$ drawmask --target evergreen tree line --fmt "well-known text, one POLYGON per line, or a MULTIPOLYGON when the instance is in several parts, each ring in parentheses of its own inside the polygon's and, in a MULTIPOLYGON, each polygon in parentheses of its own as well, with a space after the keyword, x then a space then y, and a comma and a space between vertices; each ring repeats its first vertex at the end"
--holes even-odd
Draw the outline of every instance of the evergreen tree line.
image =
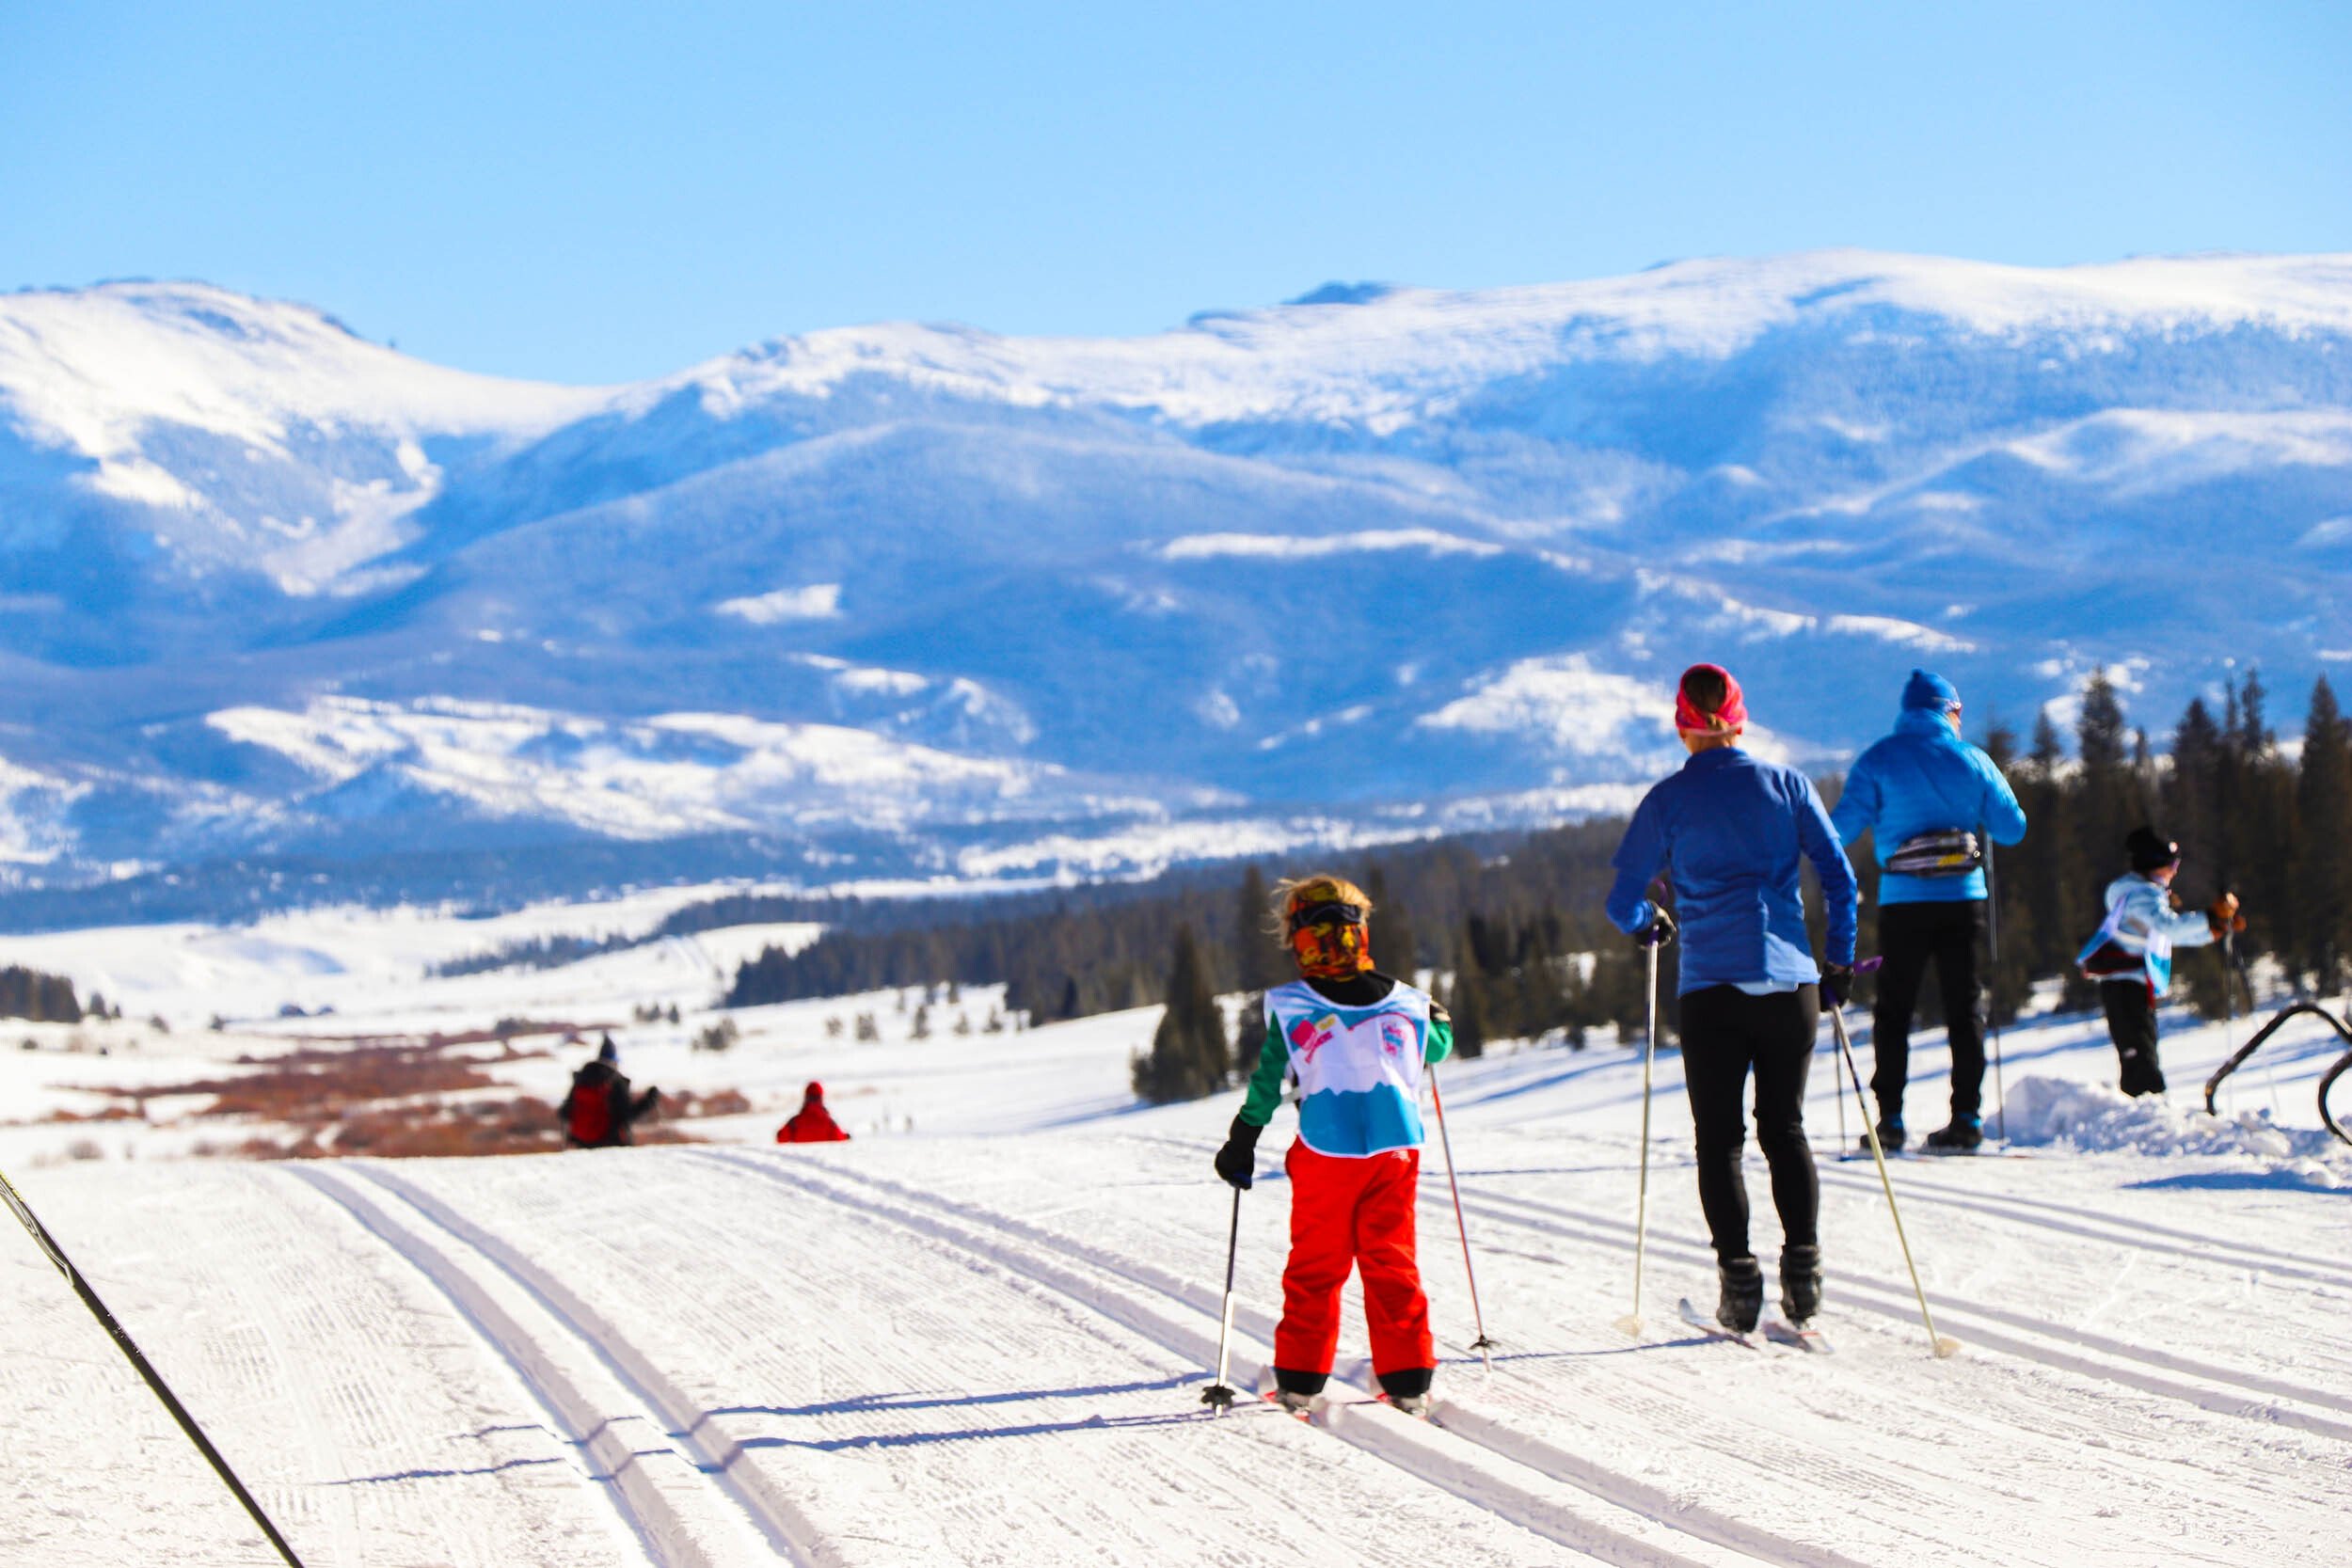
POLYGON ((47 1022, 80 1022, 86 1015, 71 980, 16 966, 0 968, 0 1017, 47 1022))
MULTIPOLYGON (((1293 974, 1280 939, 1268 926, 1266 869, 1228 864, 1129 884, 978 900, 935 901, 932 923, 833 929, 795 954, 771 948, 739 968, 726 1005, 744 1006, 937 983, 1007 984, 1007 1006, 1039 1024, 1164 1001, 1178 931, 1189 929, 1200 973, 1212 994, 1260 991, 1293 974)), ((1433 840, 1352 854, 1302 851, 1288 870, 1333 869, 1362 883, 1375 903, 1372 949, 1382 969, 1404 974, 1459 968, 1463 950, 1491 968, 1494 1035, 1529 1034, 1517 997, 1529 962, 1569 970, 1566 954, 1592 951, 1608 928, 1599 911, 1618 824, 1587 822, 1523 835, 1433 840)))
MULTIPOLYGON (((2126 868, 2122 839, 2142 821, 2183 843, 2186 859, 2176 887, 2185 907, 2201 908, 2225 887, 2243 898, 2250 928, 2237 942, 2241 958, 2272 958, 2299 990, 2331 993, 2352 980, 2352 731, 2324 676, 2312 688, 2299 752, 2279 746, 2258 673, 2226 686, 2219 706, 2196 699, 2172 728, 2167 755, 2129 718, 2117 685, 2103 670, 2089 680, 2071 740, 2045 711, 2026 744, 1997 721, 1976 736, 2010 777, 2031 823, 2026 840, 1994 855, 1999 957, 1988 973, 1994 1016, 2013 1019, 2037 980, 2063 979, 2062 1006, 2096 1005, 2073 959, 2104 915, 2104 888, 2126 868)), ((1264 869, 1225 864, 1137 883, 987 900, 937 901, 929 911, 869 914, 864 928, 834 929, 795 955, 771 949, 743 966, 726 1001, 733 1006, 942 982, 1008 985, 1007 1005, 1040 1023, 1165 1001, 1171 1007, 1152 1051, 1136 1059, 1136 1087, 1150 1100, 1214 1092, 1254 1066, 1261 1035, 1256 996, 1293 973, 1268 920, 1264 869), (1238 991, 1250 999, 1229 1028, 1214 998, 1238 991)), ((1620 1042, 1640 1040, 1647 996, 1644 957, 1602 914, 1622 819, 1599 819, 1517 836, 1434 840, 1351 855, 1301 851, 1288 870, 1335 869, 1362 883, 1375 901, 1372 949, 1382 970, 1429 981, 1454 1015, 1459 1051, 1474 1056, 1487 1040, 1557 1036, 1575 1048, 1600 1030, 1620 1042)), ((2190 955, 2179 971, 2191 1003, 2217 1014, 2224 1004, 2222 961, 2190 955)), ((1874 951, 1875 859, 1867 836, 1852 851, 1865 894, 1861 956, 1874 951)), ((1675 1037, 1676 947, 1660 955, 1661 1042, 1675 1037)), ((1809 911, 1818 943, 1822 913, 1808 879, 1809 911)), ((1933 1024, 1933 987, 1921 1003, 1933 1024)), ((2252 1005, 2241 984, 2231 1005, 2252 1005)))
MULTIPOLYGON (((2238 958, 2269 958, 2298 994, 2335 994, 2352 983, 2352 732, 2324 674, 2310 691, 2300 752, 2282 750, 2267 717, 2268 695, 2256 671, 2226 684, 2218 709, 2201 696, 2191 702, 2171 729, 2168 754, 2159 755, 2146 728, 2134 726, 2118 688, 2103 670, 2089 681, 2074 727, 2073 757, 2046 711, 2021 753, 2013 733, 1996 724, 1979 740, 2008 774, 2031 823, 2024 843, 1997 850, 1994 863, 2001 951, 1992 980, 1995 1016, 2014 1017, 2032 981, 2062 977, 2062 1007, 2094 1006, 2092 988, 2074 969, 2075 955, 2105 916, 2104 889, 2127 867, 2122 839, 2141 822, 2181 844, 2185 861, 2173 887, 2182 908, 2203 909, 2225 889, 2240 897, 2249 928, 2234 942, 2238 958)), ((2176 971, 2193 1006, 2214 1017, 2228 1004, 2243 1013, 2253 1001, 2223 958, 2184 953, 2176 971)))

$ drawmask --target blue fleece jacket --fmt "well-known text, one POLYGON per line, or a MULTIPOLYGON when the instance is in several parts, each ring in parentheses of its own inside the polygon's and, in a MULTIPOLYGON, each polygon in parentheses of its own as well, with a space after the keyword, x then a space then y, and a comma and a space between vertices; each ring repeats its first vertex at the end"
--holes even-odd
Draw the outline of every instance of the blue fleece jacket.
MULTIPOLYGON (((2002 773, 1986 753, 1960 739, 1941 713, 1915 707, 1902 712, 1892 734, 1866 750, 1851 770, 1832 819, 1843 844, 1850 845, 1867 830, 1875 829, 1874 847, 1881 864, 1906 840, 1929 831, 1983 829, 1997 845, 2017 844, 2025 834, 2027 820, 2002 773)), ((1982 869, 1960 877, 1928 878, 1883 873, 1879 886, 1879 905, 1985 899, 1988 889, 1982 869)))
POLYGON ((1645 889, 1661 868, 1669 869, 1678 905, 1681 993, 1724 984, 1797 985, 1820 979, 1803 913, 1802 860, 1812 860, 1822 886, 1827 912, 1827 955, 1836 964, 1852 963, 1856 933, 1857 883, 1811 781, 1793 768, 1762 762, 1735 747, 1700 752, 1675 774, 1652 788, 1638 807, 1612 863, 1617 874, 1606 909, 1619 929, 1637 932, 1655 915, 1645 889))

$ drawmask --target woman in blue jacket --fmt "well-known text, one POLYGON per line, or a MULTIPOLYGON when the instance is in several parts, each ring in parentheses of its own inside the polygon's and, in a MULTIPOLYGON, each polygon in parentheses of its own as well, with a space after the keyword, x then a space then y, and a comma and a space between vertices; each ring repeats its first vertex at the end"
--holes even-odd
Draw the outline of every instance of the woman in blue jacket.
POLYGON ((1818 1312, 1821 1291, 1817 1176, 1803 1120, 1803 1101, 1823 994, 1841 1006, 1851 987, 1857 913, 1857 883, 1820 798, 1803 772, 1753 758, 1738 746, 1748 716, 1738 683, 1721 667, 1703 663, 1684 672, 1677 699, 1677 728, 1691 759, 1641 801, 1613 862, 1617 876, 1606 907, 1612 922, 1647 945, 1671 939, 1677 922, 1645 895, 1661 867, 1669 873, 1681 916, 1681 1046, 1693 1120, 1700 1199, 1720 1264, 1719 1320, 1736 1332, 1750 1332, 1760 1318, 1764 1280, 1749 1242, 1749 1210, 1741 1165, 1746 1081, 1753 1070, 1757 1142, 1767 1160, 1784 1237, 1780 1274, 1783 1309, 1794 1324, 1818 1312), (1806 859, 1815 865, 1827 907, 1827 963, 1817 967, 1804 924, 1801 868, 1806 859))

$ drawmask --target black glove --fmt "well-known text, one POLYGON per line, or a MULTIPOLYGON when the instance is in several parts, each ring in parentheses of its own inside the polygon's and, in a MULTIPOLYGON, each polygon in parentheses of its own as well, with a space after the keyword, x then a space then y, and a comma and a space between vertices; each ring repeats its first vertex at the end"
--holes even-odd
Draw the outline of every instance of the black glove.
POLYGON ((1633 934, 1636 944, 1643 947, 1661 946, 1673 941, 1677 928, 1672 914, 1661 905, 1653 904, 1654 916, 1652 921, 1641 930, 1633 934))
POLYGON ((1248 1124, 1237 1116, 1232 1124, 1227 1141, 1215 1155, 1214 1164, 1216 1175, 1237 1189, 1247 1190, 1252 1186, 1255 1147, 1263 1128, 1248 1124))
POLYGON ((1843 1007, 1852 994, 1854 975, 1854 966, 1824 962, 1821 966, 1820 988, 1822 998, 1833 1007, 1843 1007))

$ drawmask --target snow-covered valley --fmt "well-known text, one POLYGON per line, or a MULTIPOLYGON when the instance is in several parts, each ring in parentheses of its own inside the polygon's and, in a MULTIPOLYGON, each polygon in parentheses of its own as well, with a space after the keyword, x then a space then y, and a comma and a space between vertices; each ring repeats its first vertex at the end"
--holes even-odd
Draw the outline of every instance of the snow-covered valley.
MULTIPOLYGON (((2166 1015, 2169 1103, 2122 1101, 2097 1018, 2023 1019, 2003 1042, 2015 1158, 1898 1162, 1892 1177, 1939 1329, 1963 1342, 1951 1360, 1931 1355, 1871 1164, 1833 1161, 1843 1115, 1826 1034, 1807 1101, 1822 1175, 1833 1356, 1725 1345, 1676 1323, 1674 1298, 1711 1291, 1677 1056, 1660 1055, 1642 1333, 1628 1337, 1642 1075, 1638 1050, 1522 1045, 1439 1069, 1493 1370, 1465 1351, 1475 1323, 1436 1144, 1422 1180, 1421 1249, 1444 1357, 1431 1425, 1371 1403, 1352 1287, 1338 1397, 1315 1428, 1250 1403, 1218 1418, 1197 1402, 1215 1360, 1229 1196, 1207 1164, 1239 1097, 1137 1110, 1126 1076, 1158 1009, 989 1033, 989 991, 931 998, 886 994, 739 1010, 731 1049, 696 1051, 723 969, 806 927, 749 927, 612 952, 563 968, 426 977, 425 967, 519 938, 648 929, 684 893, 474 920, 328 910, 237 927, 143 927, 27 938, 10 957, 104 990, 122 1021, 10 1028, 0 1073, 0 1161, 312 1564, 1279 1562, 1736 1564, 2340 1562, 2352 1507, 2352 1151, 2322 1132, 2312 1089, 2343 1047, 2316 1020, 2292 1024, 2226 1086, 2218 1118, 2195 1110, 2196 1085, 2247 1029, 2166 1015), (745 1096, 749 1111, 676 1123, 696 1144, 503 1159, 257 1162, 180 1157, 220 1132, 197 1095, 92 1121, 121 1087, 246 1070, 302 1037, 458 1033, 534 1017, 612 1029, 638 1083, 745 1096), (819 1077, 852 1142, 779 1150, 772 1129, 819 1077)), ((63 1568, 127 1560, 258 1565, 269 1552, 27 1239, 0 1234, 0 1557, 63 1568)), ((1267 1358, 1285 1240, 1284 1110, 1241 1207, 1235 1371, 1251 1383, 1267 1358)), ((586 1053, 547 1036, 488 1069, 545 1099, 586 1053)), ((1945 1055, 1935 1035, 1915 1048, 1914 1117, 1932 1126, 1945 1055)), ((1776 1243, 1756 1170, 1758 1252, 1776 1243)))

